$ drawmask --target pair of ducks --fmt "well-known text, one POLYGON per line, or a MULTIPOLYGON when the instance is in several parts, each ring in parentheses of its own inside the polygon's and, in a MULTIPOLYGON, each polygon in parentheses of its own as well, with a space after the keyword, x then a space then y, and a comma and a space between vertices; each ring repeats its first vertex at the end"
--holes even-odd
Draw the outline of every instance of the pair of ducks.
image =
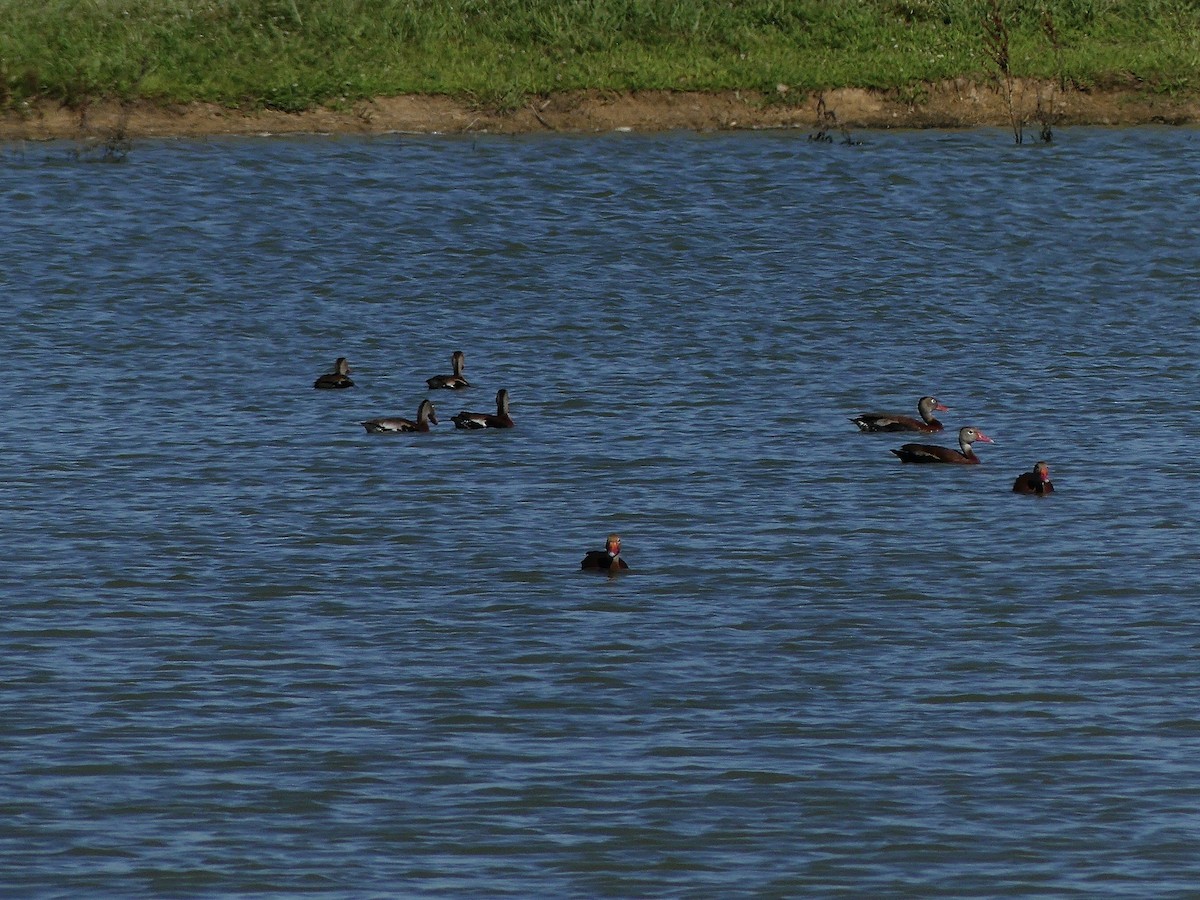
MULTIPOLYGON (((993 439, 974 426, 960 428, 958 435, 959 450, 930 444, 909 443, 890 451, 905 463, 918 463, 979 464, 980 460, 971 447, 975 442, 994 443, 993 439)), ((851 419, 863 433, 911 431, 930 433, 940 432, 945 427, 934 417, 934 413, 950 409, 933 397, 926 396, 918 401, 919 420, 910 416, 885 413, 863 413, 851 419)), ((1011 489, 1014 493, 1044 495, 1053 492, 1048 463, 1039 460, 1030 471, 1018 476, 1011 489)))
MULTIPOLYGON (((369 434, 394 433, 429 432, 431 424, 439 424, 432 401, 425 399, 420 403, 415 421, 406 418, 388 417, 373 419, 361 423, 369 434)), ((495 414, 463 411, 450 418, 457 429, 476 430, 490 428, 513 428, 515 424, 509 413, 509 396, 506 389, 500 389, 496 396, 497 410, 495 414)))
MULTIPOLYGON (((461 351, 455 351, 451 356, 453 374, 433 376, 425 381, 430 389, 459 389, 471 386, 462 373, 465 367, 465 354, 461 351)), ((347 358, 339 357, 335 362, 334 371, 320 375, 313 384, 315 389, 343 389, 355 386, 349 377, 350 369, 347 358)))
MULTIPOLYGON (((368 433, 393 433, 428 432, 431 424, 439 424, 432 401, 425 399, 420 402, 415 420, 398 417, 386 417, 369 420, 361 423, 368 433)), ((507 390, 501 389, 496 396, 497 410, 495 414, 471 412, 464 410, 451 418, 457 428, 471 430, 487 428, 507 428, 515 425, 509 413, 509 399, 507 390)), ((449 375, 438 375, 425 380, 429 389, 461 389, 471 386, 463 374, 465 366, 465 354, 461 351, 455 351, 451 357, 453 373, 449 375)), ((343 389, 355 386, 349 377, 350 371, 348 360, 339 356, 332 372, 321 375, 313 384, 316 389, 343 389)))

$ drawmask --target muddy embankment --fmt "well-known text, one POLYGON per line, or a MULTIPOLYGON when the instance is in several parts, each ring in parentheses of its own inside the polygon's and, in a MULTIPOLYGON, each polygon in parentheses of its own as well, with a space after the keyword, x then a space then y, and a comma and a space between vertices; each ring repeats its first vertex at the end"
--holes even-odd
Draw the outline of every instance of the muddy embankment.
MULTIPOLYGON (((792 128, 836 134, 857 129, 1011 127, 1009 96, 1003 87, 958 80, 898 93, 846 88, 805 95, 780 84, 773 93, 730 91, 714 93, 580 91, 531 98, 518 108, 498 110, 443 96, 404 95, 297 113, 233 109, 206 103, 180 104, 98 102, 72 108, 49 102, 35 103, 0 114, 0 140, 131 140, 140 138, 303 133, 498 133, 644 131, 792 128)), ((1192 124, 1200 122, 1200 96, 1165 95, 1132 88, 1096 90, 1063 89, 1054 83, 1019 82, 1013 87, 1011 109, 1034 138, 1044 123, 1054 128, 1075 125, 1132 126, 1150 124, 1192 124)))

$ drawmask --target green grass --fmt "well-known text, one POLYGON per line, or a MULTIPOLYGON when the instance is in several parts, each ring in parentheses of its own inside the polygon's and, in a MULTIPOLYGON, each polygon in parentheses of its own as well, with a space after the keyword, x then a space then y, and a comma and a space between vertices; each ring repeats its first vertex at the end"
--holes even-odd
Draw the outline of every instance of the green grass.
MULTIPOLYGON (((544 0, 0 0, 0 106, 44 97, 72 104, 103 98, 213 101, 227 105, 272 107, 290 110, 404 93, 445 94, 502 103, 508 98, 573 89, 773 90, 779 82, 800 90, 847 86, 907 90, 923 82, 959 76, 981 79, 995 73, 982 41, 986 0, 544 0)), ((1200 2, 1196 0, 999 0, 1009 22, 1012 75, 1061 78, 1086 86, 1129 84, 1178 93, 1200 90, 1200 2), (1054 53, 1041 23, 1048 9, 1059 37, 1060 53, 1054 53)))

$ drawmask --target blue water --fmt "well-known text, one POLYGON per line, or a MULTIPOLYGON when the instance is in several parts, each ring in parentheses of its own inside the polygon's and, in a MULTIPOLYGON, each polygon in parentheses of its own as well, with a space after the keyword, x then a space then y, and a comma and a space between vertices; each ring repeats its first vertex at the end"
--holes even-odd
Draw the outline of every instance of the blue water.
POLYGON ((871 133, 861 146, 812 144, 799 133, 250 139, 138 142, 122 163, 104 163, 65 144, 9 145, 0 154, 0 292, 7 314, 0 494, 0 894, 25 897, 128 896, 1174 896, 1200 885, 1200 576, 1196 554, 1200 244, 1200 130, 1060 129, 1054 145, 1013 147, 1004 131, 871 133), (914 436, 858 434, 848 417, 878 407, 911 413, 923 393, 950 405, 943 445, 966 423, 994 437, 977 467, 905 467, 888 451, 914 436), (386 414, 412 417, 428 395, 442 420, 428 435, 371 436, 357 423, 386 414), (492 412, 497 388, 509 389, 516 429, 466 434, 448 424, 459 408, 492 412), (578 572, 579 558, 619 530, 632 574, 612 581, 578 572), (1012 479, 1045 458, 1058 491, 1048 499, 1012 495, 1012 479), (463 349, 470 391, 424 390, 463 349), (346 355, 356 388, 315 392, 311 382, 346 355))

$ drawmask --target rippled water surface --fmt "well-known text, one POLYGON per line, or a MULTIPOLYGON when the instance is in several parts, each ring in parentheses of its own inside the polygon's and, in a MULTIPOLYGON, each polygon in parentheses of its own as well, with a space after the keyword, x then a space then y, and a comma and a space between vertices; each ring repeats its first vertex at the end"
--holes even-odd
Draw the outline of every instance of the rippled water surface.
POLYGON ((1055 145, 1012 147, 1003 131, 871 134, 861 146, 811 144, 800 134, 225 140, 137 144, 121 164, 102 164, 60 144, 8 146, 0 154, 0 293, 7 311, 0 642, 0 893, 25 897, 296 896, 1166 896, 1200 885, 1200 576, 1197 565, 1200 131, 1062 130, 1055 145), (923 393, 950 405, 943 445, 966 423, 992 435, 979 467, 905 467, 888 451, 912 436, 859 434, 847 417, 876 407, 909 412, 923 393), (409 416, 430 395, 442 422, 427 435, 369 436, 358 422, 381 415, 409 416), (578 572, 580 557, 619 530, 633 574, 612 581, 578 572), (490 412, 497 388, 510 390, 515 430, 461 433, 448 420, 461 408, 490 412), (1014 497, 1009 485, 1038 458, 1050 461, 1057 491, 1051 498, 1014 497), (465 350, 469 391, 425 391, 455 349, 465 350), (343 354, 353 367, 353 390, 318 393, 311 382, 343 354))

